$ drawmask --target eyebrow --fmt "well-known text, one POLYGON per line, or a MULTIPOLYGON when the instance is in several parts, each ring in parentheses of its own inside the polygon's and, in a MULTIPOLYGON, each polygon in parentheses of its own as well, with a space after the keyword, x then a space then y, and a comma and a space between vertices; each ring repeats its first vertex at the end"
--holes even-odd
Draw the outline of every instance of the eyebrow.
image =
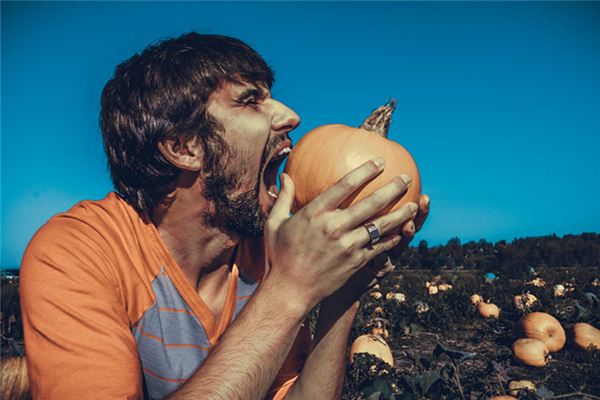
POLYGON ((254 97, 261 98, 267 95, 266 90, 262 90, 256 87, 246 87, 240 94, 236 95, 237 100, 238 99, 243 99, 249 97, 254 97))

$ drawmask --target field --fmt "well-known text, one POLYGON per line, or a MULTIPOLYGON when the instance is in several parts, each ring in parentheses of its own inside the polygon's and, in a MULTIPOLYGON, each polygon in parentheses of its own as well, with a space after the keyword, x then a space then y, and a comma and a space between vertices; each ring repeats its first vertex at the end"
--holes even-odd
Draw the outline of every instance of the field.
POLYGON ((487 399, 497 395, 508 394, 508 383, 513 380, 530 380, 537 386, 536 392, 520 391, 519 399, 554 399, 565 398, 600 399, 600 350, 583 351, 577 348, 572 340, 572 326, 577 322, 586 322, 600 328, 600 288, 594 280, 600 276, 599 269, 572 269, 540 270, 525 279, 516 279, 500 276, 494 281, 486 282, 483 272, 475 270, 469 271, 443 272, 436 277, 431 271, 398 271, 385 278, 379 288, 372 290, 383 294, 378 300, 371 294, 365 295, 351 334, 350 342, 361 334, 370 333, 374 326, 385 327, 389 336, 386 340, 391 348, 395 364, 393 368, 369 355, 359 354, 347 372, 343 399, 487 399), (567 334, 567 344, 561 351, 553 353, 546 367, 531 367, 518 363, 513 357, 511 347, 517 336, 513 327, 523 314, 514 307, 513 296, 527 291, 539 298, 529 311, 542 311, 557 317, 567 334), (483 319, 469 299, 473 293, 479 293, 486 301, 490 300, 501 308, 499 319, 483 319), (428 294, 426 282, 437 280, 452 285, 452 289, 432 295, 428 294), (554 297, 553 286, 562 283, 568 290, 563 297, 554 297), (404 293, 405 301, 386 300, 386 293, 404 293), (536 277, 543 279, 546 286, 539 287, 529 283, 536 277))
MULTIPOLYGON (((539 269, 536 275, 513 277, 500 275, 495 281, 486 282, 483 270, 443 270, 435 273, 429 270, 398 270, 381 281, 380 287, 364 295, 359 313, 352 329, 349 344, 361 334, 370 333, 375 325, 385 329, 389 335, 386 340, 391 348, 395 364, 393 368, 369 355, 359 354, 347 371, 343 395, 346 400, 370 399, 488 399, 495 395, 507 394, 509 381, 526 379, 538 386, 535 392, 520 391, 519 399, 600 399, 600 350, 584 351, 577 348, 572 341, 571 328, 577 322, 586 322, 600 328, 600 287, 593 281, 600 277, 599 268, 576 268, 572 269, 539 269), (545 367, 531 367, 520 364, 513 357, 511 347, 516 338, 514 326, 522 315, 513 304, 513 295, 527 292, 534 294, 539 299, 529 311, 544 311, 556 317, 567 332, 567 343, 563 350, 552 354, 552 358, 545 367), (472 293, 479 293, 486 301, 490 300, 501 308, 499 319, 483 319, 469 300, 472 293), (432 295, 428 294, 426 283, 438 279, 442 283, 452 284, 452 289, 432 295), (553 286, 560 283, 571 289, 562 297, 554 297, 553 286), (387 293, 403 293, 405 301, 386 300, 387 293), (537 276, 545 281, 545 287, 534 286, 530 283, 537 276), (377 291, 383 295, 377 300, 372 293, 377 291)), ((18 279, 2 279, 2 356, 19 354, 22 341, 17 293, 18 279)))

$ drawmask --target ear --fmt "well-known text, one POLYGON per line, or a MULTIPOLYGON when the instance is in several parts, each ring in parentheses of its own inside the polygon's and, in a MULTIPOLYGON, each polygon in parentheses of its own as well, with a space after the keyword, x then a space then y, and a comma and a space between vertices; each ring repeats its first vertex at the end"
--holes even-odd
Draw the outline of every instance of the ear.
POLYGON ((200 171, 202 166, 203 154, 203 150, 197 135, 185 142, 182 142, 180 137, 166 139, 158 143, 158 148, 162 155, 173 165, 183 170, 194 171, 200 171))

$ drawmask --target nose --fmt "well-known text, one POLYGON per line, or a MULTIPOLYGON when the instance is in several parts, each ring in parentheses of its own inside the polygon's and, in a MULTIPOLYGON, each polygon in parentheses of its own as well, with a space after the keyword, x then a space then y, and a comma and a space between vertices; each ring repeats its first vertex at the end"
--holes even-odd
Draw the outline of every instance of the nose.
POLYGON ((298 114, 284 104, 274 99, 274 108, 272 120, 272 129, 279 133, 286 133, 294 129, 299 125, 301 120, 298 114))

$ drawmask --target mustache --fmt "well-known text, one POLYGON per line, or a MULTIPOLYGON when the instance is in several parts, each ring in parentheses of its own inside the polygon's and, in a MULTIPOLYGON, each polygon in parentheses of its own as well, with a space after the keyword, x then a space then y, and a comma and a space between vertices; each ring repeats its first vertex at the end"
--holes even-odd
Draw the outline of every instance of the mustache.
POLYGON ((263 153, 261 161, 261 165, 265 165, 273 154, 273 150, 277 148, 282 143, 287 140, 291 140, 286 134, 285 137, 278 137, 280 136, 275 137, 270 140, 269 141, 265 147, 265 151, 263 153))

